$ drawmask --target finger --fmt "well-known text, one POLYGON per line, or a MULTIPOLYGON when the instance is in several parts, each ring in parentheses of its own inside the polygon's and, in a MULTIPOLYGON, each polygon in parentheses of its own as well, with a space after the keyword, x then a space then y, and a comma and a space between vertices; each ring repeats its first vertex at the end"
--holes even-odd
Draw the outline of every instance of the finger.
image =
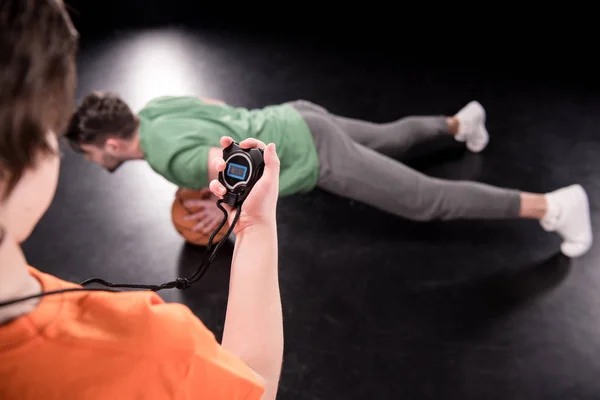
POLYGON ((203 224, 203 222, 201 222, 199 223, 192 228, 192 231, 197 232, 201 231, 203 224))
POLYGON ((202 223, 197 225, 197 230, 203 233, 203 234, 207 234, 209 230, 211 221, 204 220, 202 223))
POLYGON ((206 213, 204 212, 198 212, 200 213, 191 214, 184 217, 184 221, 205 220, 206 213))
POLYGON ((196 224, 192 229, 194 231, 203 231, 205 226, 210 223, 210 216, 208 217, 203 219, 196 224))
POLYGON ((222 157, 215 157, 213 160, 213 167, 218 171, 216 172, 221 172, 225 170, 226 164, 222 157))
POLYGON ((267 175, 267 179, 279 179, 280 165, 280 161, 277 155, 276 149, 276 145, 274 143, 270 143, 266 148, 264 154, 264 158, 265 166, 264 170, 263 175, 267 175))
POLYGON ((197 231, 200 231, 205 234, 212 233, 216 225, 215 218, 214 216, 209 216, 197 224, 193 229, 197 231))
POLYGON ((220 199, 224 198, 223 197, 226 192, 226 188, 217 180, 213 180, 212 182, 211 180, 210 186, 209 186, 212 193, 220 199))
POLYGON ((185 216, 184 219, 185 221, 196 220, 200 220, 204 218, 206 214, 206 212, 202 211, 197 213, 196 213, 185 216))
POLYGON ((212 217, 210 221, 206 223, 204 227, 203 226, 202 231, 206 234, 212 233, 217 226, 217 219, 214 217, 212 217))
POLYGON ((207 203, 207 200, 199 199, 191 199, 183 202, 184 207, 191 208, 202 207, 202 208, 206 207, 207 203))
POLYGON ((227 136, 223 136, 220 140, 221 147, 225 148, 231 145, 234 141, 231 137, 227 136))
POLYGON ((256 148, 265 149, 267 145, 263 142, 257 139, 253 138, 248 138, 250 139, 246 139, 241 142, 240 143, 240 147, 245 149, 252 148, 256 148))

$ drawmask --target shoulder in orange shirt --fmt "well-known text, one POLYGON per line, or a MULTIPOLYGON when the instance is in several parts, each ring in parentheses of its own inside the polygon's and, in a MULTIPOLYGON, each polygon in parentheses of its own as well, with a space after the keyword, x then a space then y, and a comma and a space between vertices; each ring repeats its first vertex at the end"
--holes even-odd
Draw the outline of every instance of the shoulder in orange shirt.
MULTIPOLYGON (((0 326, 0 399, 108 399, 112 398, 193 399, 260 399, 264 389, 254 373, 247 365, 221 347, 214 336, 188 308, 180 304, 167 304, 154 292, 116 293, 82 291, 42 297, 39 305, 33 312, 0 326)), ((40 281, 45 291, 78 286, 30 268, 30 273, 40 281)))

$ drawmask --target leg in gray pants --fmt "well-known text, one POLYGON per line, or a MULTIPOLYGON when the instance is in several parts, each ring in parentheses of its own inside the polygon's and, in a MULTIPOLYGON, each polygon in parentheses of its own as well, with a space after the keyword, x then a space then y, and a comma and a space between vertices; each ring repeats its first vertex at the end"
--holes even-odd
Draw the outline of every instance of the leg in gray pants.
POLYGON ((463 219, 497 219, 518 218, 520 209, 520 191, 499 188, 476 182, 442 180, 427 176, 414 170, 394 159, 400 157, 412 146, 436 136, 449 135, 446 117, 408 117, 389 123, 377 124, 333 115, 323 108, 307 101, 297 101, 291 103, 302 115, 313 135, 319 156, 320 168, 318 186, 322 189, 334 194, 359 201, 379 209, 408 219, 421 221, 463 219))

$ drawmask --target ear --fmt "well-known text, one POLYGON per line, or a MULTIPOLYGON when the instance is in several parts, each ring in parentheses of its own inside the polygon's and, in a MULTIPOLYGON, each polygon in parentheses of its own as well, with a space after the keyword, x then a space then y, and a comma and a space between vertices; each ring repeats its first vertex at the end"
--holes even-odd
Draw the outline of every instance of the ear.
POLYGON ((122 146, 120 141, 118 139, 114 138, 109 138, 105 141, 104 148, 105 150, 111 152, 116 152, 120 150, 122 146))

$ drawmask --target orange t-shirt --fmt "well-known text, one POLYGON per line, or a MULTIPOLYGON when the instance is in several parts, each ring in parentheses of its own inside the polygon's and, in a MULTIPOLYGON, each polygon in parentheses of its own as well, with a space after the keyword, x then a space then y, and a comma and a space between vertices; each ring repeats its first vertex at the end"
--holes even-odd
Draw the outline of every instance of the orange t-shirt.
MULTIPOLYGON (((0 326, 0 399, 182 399, 259 399, 265 390, 248 366, 220 346, 213 335, 187 307, 176 303, 166 303, 154 292, 117 293, 83 291, 44 296, 34 311, 0 326)), ((78 286, 31 268, 29 273, 40 281, 44 291, 78 286)))

